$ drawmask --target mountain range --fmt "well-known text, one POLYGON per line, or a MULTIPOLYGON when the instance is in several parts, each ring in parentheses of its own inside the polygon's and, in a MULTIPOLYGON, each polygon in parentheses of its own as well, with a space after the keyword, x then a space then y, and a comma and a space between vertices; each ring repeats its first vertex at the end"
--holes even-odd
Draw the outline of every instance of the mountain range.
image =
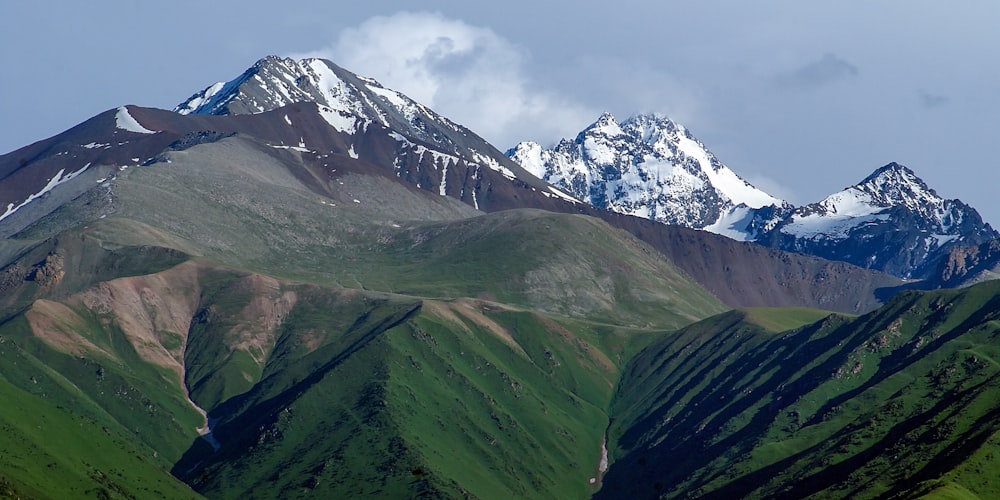
POLYGON ((505 153, 532 173, 595 207, 720 234, 742 241, 752 241, 771 247, 850 263, 908 279, 935 279, 943 262, 954 249, 978 246, 1000 236, 974 209, 958 200, 942 199, 907 167, 894 163, 883 166, 862 181, 820 201, 797 208, 758 189, 727 167, 685 128, 665 117, 654 115, 636 115, 619 124, 611 114, 606 113, 572 140, 564 139, 549 150, 533 142, 522 142, 505 153))
POLYGON ((907 168, 894 164, 812 206, 795 207, 750 185, 722 163, 685 128, 661 116, 638 115, 620 124, 609 114, 551 150, 526 142, 504 154, 471 131, 376 81, 320 59, 294 60, 268 56, 229 82, 207 86, 170 111, 129 105, 107 111, 55 136, 0 158, 0 353, 0 422, 8 438, 0 444, 0 494, 16 497, 446 496, 451 497, 864 496, 981 495, 1000 491, 994 474, 997 441, 996 288, 992 282, 952 290, 992 276, 999 256, 996 233, 968 205, 940 198, 907 168))

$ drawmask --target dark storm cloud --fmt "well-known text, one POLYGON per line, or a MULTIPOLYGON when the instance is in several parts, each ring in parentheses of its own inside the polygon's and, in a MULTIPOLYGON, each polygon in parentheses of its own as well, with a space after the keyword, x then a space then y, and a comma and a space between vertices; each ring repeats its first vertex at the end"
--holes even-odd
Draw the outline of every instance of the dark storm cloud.
POLYGON ((806 90, 821 87, 842 80, 858 76, 859 70, 855 65, 834 54, 826 53, 823 57, 790 72, 781 74, 776 77, 775 82, 778 87, 788 89, 801 89, 806 90))

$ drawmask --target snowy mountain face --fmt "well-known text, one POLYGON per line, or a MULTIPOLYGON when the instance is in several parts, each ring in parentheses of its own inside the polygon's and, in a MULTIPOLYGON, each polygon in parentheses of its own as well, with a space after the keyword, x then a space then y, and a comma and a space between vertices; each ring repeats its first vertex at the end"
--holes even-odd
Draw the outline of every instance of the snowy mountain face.
MULTIPOLYGON (((414 176, 412 180, 419 187, 438 190, 441 195, 449 195, 448 178, 456 175, 454 171, 449 175, 449 168, 463 171, 468 168, 473 170, 471 176, 462 175, 477 185, 482 184, 482 169, 488 169, 508 179, 522 181, 548 197, 577 201, 565 193, 534 178, 476 134, 398 92, 385 87, 375 80, 354 74, 324 59, 304 59, 298 61, 269 55, 232 81, 216 83, 197 93, 174 109, 181 114, 231 115, 264 113, 296 103, 315 103, 319 113, 330 126, 344 134, 361 137, 373 124, 398 142, 398 147, 391 154, 399 176, 403 175, 403 164, 412 162, 416 156, 416 169, 424 164, 424 157, 428 157, 427 166, 438 171, 432 176, 414 176)), ((471 204, 479 208, 478 200, 471 195, 471 204)), ((355 158, 359 154, 352 144, 351 153, 355 158)), ((293 119, 286 115, 287 124, 292 125, 293 119)), ((299 147, 308 150, 310 145, 303 143, 299 147)))
POLYGON ((946 200, 939 196, 909 169, 895 162, 879 169, 858 184, 831 195, 820 202, 797 208, 773 230, 761 237, 761 242, 779 248, 847 261, 863 267, 877 269, 906 278, 923 278, 933 271, 953 247, 978 245, 1000 235, 984 222, 975 210, 958 200, 946 200))
POLYGON ((375 80, 356 75, 326 60, 320 59, 304 59, 299 61, 269 56, 258 62, 237 78, 228 82, 220 82, 210 86, 176 107, 174 111, 183 114, 233 115, 263 113, 295 103, 313 102, 320 106, 321 112, 331 125, 342 132, 354 132, 374 122, 398 131, 411 133, 420 139, 456 149, 455 135, 469 135, 469 131, 398 92, 385 88, 375 80))
POLYGON ((683 127, 666 118, 652 115, 637 115, 619 124, 611 114, 606 114, 572 140, 563 140, 550 150, 532 142, 522 142, 506 154, 536 175, 596 207, 676 225, 705 230, 743 241, 754 241, 770 247, 842 261, 906 278, 931 278, 953 249, 976 246, 1000 237, 973 209, 960 201, 942 199, 909 169, 894 163, 884 166, 856 185, 833 194, 820 202, 796 208, 750 185, 722 163, 683 127))
POLYGON ((620 123, 607 112, 572 141, 564 139, 551 150, 532 142, 522 142, 506 154, 530 172, 596 207, 676 225, 707 230, 742 240, 751 239, 764 222, 756 212, 763 207, 788 207, 786 203, 752 186, 723 164, 684 127, 662 116, 636 115, 620 123))

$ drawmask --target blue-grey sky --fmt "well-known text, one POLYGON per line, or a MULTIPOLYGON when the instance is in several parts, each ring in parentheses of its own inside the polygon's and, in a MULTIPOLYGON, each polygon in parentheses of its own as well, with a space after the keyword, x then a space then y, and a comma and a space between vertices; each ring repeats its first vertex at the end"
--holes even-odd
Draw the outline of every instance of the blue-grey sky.
POLYGON ((500 2, 373 0, 369 2, 177 1, 42 1, 5 3, 0 25, 0 154, 58 133, 102 111, 124 104, 170 108, 213 82, 232 79, 264 55, 323 55, 351 71, 376 78, 476 131, 503 150, 524 139, 546 144, 574 135, 607 110, 622 119, 636 112, 661 112, 686 126, 725 163, 756 185, 797 205, 812 202, 858 181, 892 160, 908 165, 944 198, 959 198, 979 209, 987 221, 1000 226, 1000 170, 994 149, 1000 129, 1000 2, 985 0, 954 2, 911 0, 804 2, 799 0, 719 1, 506 1, 500 2))

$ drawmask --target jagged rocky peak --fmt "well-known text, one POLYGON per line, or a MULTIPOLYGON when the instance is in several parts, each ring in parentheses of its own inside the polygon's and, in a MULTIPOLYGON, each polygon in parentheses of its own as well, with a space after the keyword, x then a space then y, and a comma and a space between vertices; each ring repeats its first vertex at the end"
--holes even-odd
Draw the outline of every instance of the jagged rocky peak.
POLYGON ((603 135, 609 137, 615 137, 623 135, 624 133, 620 125, 614 116, 609 112, 604 112, 595 122, 581 132, 580 136, 593 135, 603 135))
POLYGON ((911 170, 903 165, 894 162, 880 168, 854 187, 859 191, 869 194, 873 202, 884 207, 901 205, 913 210, 920 210, 931 205, 941 205, 946 200, 942 198, 911 170))
MULTIPOLYGON (((470 130, 454 122, 395 90, 385 87, 375 79, 357 75, 325 59, 313 58, 298 60, 267 55, 232 81, 214 84, 197 93, 176 107, 175 111, 182 114, 211 114, 216 115, 265 113, 296 103, 314 103, 323 119, 340 132, 352 135, 368 131, 369 125, 374 124, 418 154, 421 147, 428 147, 440 153, 464 158, 470 162, 499 171, 508 177, 526 178, 530 177, 493 146, 470 130)), ((285 115, 284 120, 294 127, 294 116, 285 115)), ((529 184, 545 187, 536 179, 526 179, 529 184)), ((570 198, 561 192, 555 195, 570 198)))
POLYGON ((533 142, 523 142, 507 152, 508 156, 539 177, 598 207, 667 223, 714 231, 740 239, 750 239, 747 225, 754 215, 748 211, 768 206, 788 207, 786 203, 754 187, 724 165, 684 127, 664 116, 655 114, 637 114, 619 123, 611 113, 605 113, 579 133, 574 140, 563 139, 549 150, 533 142))
POLYGON ((910 169, 897 163, 891 163, 878 169, 859 183, 827 197, 822 201, 797 208, 769 234, 761 238, 761 242, 787 250, 799 251, 875 269, 906 278, 925 278, 935 271, 951 249, 957 246, 978 245, 1000 236, 974 209, 958 200, 943 199, 910 169))
POLYGON ((815 204, 802 206, 794 212, 799 218, 826 217, 833 219, 851 219, 869 216, 884 212, 888 209, 906 210, 922 221, 921 229, 938 231, 944 234, 955 234, 955 229, 962 225, 966 217, 972 217, 975 226, 985 226, 976 211, 958 200, 947 200, 941 197, 911 170, 903 165, 893 162, 878 169, 859 183, 834 194, 815 204))
POLYGON ((337 129, 349 133, 362 129, 373 123, 428 143, 437 145, 452 153, 468 148, 483 152, 494 149, 468 130, 397 91, 387 88, 374 79, 354 74, 325 59, 313 58, 298 60, 269 55, 257 62, 238 77, 228 82, 218 82, 195 94, 174 109, 180 114, 210 114, 215 115, 263 113, 295 103, 311 102, 316 104, 321 114, 337 129))
POLYGON ((270 55, 261 59, 236 78, 227 82, 218 82, 197 93, 176 107, 175 111, 182 114, 211 114, 216 115, 261 113, 299 102, 314 102, 336 110, 358 114, 369 114, 376 103, 366 99, 372 90, 403 111, 416 111, 417 104, 399 93, 386 89, 373 79, 358 76, 327 60, 315 58, 297 60, 270 55))

